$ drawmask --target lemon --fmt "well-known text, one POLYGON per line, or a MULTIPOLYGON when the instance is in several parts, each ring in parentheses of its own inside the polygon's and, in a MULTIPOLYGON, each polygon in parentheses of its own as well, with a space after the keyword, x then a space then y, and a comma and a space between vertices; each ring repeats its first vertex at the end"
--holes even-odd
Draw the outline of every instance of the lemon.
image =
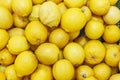
POLYGON ((79 37, 75 39, 75 42, 81 45, 82 46, 84 46, 89 40, 87 37, 83 36, 79 36, 79 37))
POLYGON ((38 68, 35 72, 31 74, 31 80, 52 80, 53 79, 52 75, 52 71, 51 67, 46 65, 40 64, 39 63, 38 68))
POLYGON ((118 73, 117 73, 113 75, 112 74, 109 80, 119 80, 120 78, 120 74, 118 73))
POLYGON ((4 48, 6 45, 9 39, 9 35, 7 31, 3 29, 0 29, 0 50, 4 48))
POLYGON ((8 66, 7 66, 5 71, 5 75, 7 79, 8 80, 22 80, 22 78, 17 76, 15 69, 13 64, 8 66))
POLYGON ((108 12, 103 16, 103 21, 104 19, 105 23, 110 24, 115 24, 119 22, 120 20, 120 14, 119 16, 120 12, 119 8, 118 8, 115 6, 111 6, 108 12))
POLYGON ((94 72, 92 68, 87 65, 83 65, 79 66, 76 70, 76 79, 79 80, 83 80, 89 77, 94 75, 94 72))
POLYGON ((59 3, 63 1, 64 0, 46 0, 49 1, 53 1, 55 3, 59 3))
POLYGON ((32 21, 26 26, 25 31, 25 35, 28 41, 33 45, 39 45, 41 43, 45 42, 47 38, 47 30, 45 26, 39 21, 32 21))
POLYGON ((116 67, 117 67, 120 60, 120 53, 119 48, 115 47, 111 47, 107 49, 106 52, 105 59, 104 57, 106 64, 108 64, 109 66, 116 67))
POLYGON ((13 63, 15 59, 15 56, 11 54, 8 50, 9 49, 4 48, 6 49, 4 49, 0 51, 0 64, 5 65, 9 65, 13 63))
POLYGON ((89 64, 97 64, 103 61, 103 60, 105 56, 105 48, 103 44, 98 40, 90 40, 84 45, 85 57, 85 62, 89 64))
POLYGON ((47 0, 32 0, 33 4, 41 4, 47 0))
POLYGON ((109 0, 98 0, 100 1, 96 0, 89 0, 89 4, 88 2, 89 5, 88 6, 92 12, 96 15, 105 15, 108 11, 110 7, 110 3, 109 0))
POLYGON ((94 77, 95 76, 90 76, 90 77, 83 79, 86 80, 99 80, 94 77))
POLYGON ((0 79, 2 80, 6 80, 6 77, 4 73, 0 71, 0 79))
POLYGON ((34 5, 32 9, 32 11, 29 16, 29 20, 31 21, 35 20, 39 20, 39 16, 40 6, 42 5, 38 4, 36 5, 34 5))
POLYGON ((62 2, 58 4, 58 7, 60 11, 61 15, 67 10, 67 8, 64 2, 62 2))
POLYGON ((87 21, 89 21, 92 17, 92 13, 88 7, 86 6, 82 6, 81 9, 84 14, 85 14, 87 21))
POLYGON ((39 13, 39 17, 42 23, 47 26, 52 27, 57 27, 58 26, 60 22, 61 16, 60 9, 59 11, 58 5, 51 1, 46 1, 48 2, 45 2, 42 4, 41 5, 39 13))
POLYGON ((18 15, 14 13, 13 16, 13 22, 15 27, 21 28, 25 28, 29 21, 27 17, 23 17, 19 16, 18 15))
POLYGON ((70 8, 75 7, 82 7, 84 3, 84 0, 64 0, 65 5, 70 8))
POLYGON ((74 72, 74 67, 73 66, 69 61, 65 59, 62 59, 58 61, 53 65, 52 73, 53 71, 53 75, 55 79, 56 80, 71 80, 73 78, 74 74, 75 70, 74 72))
POLYGON ((119 1, 117 0, 108 0, 110 1, 110 5, 117 5, 115 4, 119 1))
POLYGON ((12 0, 0 0, 0 6, 2 6, 6 8, 11 12, 12 12, 12 8, 11 4, 12 0))
POLYGON ((58 59, 59 51, 59 49, 55 44, 51 43, 44 43, 40 45, 35 51, 35 53, 37 57, 40 62, 47 65, 51 65, 55 63, 58 59))
POLYGON ((0 28, 3 29, 7 29, 11 28, 13 24, 13 20, 12 15, 8 9, 4 7, 1 7, 0 5, 0 18, 1 16, 0 21, 0 28))
POLYGON ((63 48, 69 41, 69 34, 65 32, 65 31, 60 28, 54 30, 50 33, 49 38, 49 42, 56 44, 59 48, 63 48))
POLYGON ((12 54, 16 55, 23 51, 28 50, 29 49, 29 45, 25 37, 23 36, 13 36, 15 37, 11 37, 8 42, 7 47, 8 49, 11 53, 12 54), (22 44, 22 45, 21 46, 21 44, 22 44))
POLYGON ((32 53, 34 52, 28 51, 24 51, 22 52, 16 57, 14 65, 16 73, 17 73, 17 76, 22 77, 26 75, 30 75, 33 71, 34 72, 37 67, 38 63, 36 56, 32 53), (22 66, 22 67, 21 68, 21 66, 22 66))
POLYGON ((77 38, 80 34, 80 31, 75 31, 77 32, 70 32, 68 33, 70 37, 70 41, 72 41, 77 38))
POLYGON ((24 36, 25 34, 24 33, 24 29, 20 28, 12 28, 8 30, 8 33, 10 37, 19 36, 24 36))
POLYGON ((61 27, 67 32, 74 32, 79 31, 83 28, 86 23, 86 18, 84 14, 81 10, 82 9, 76 8, 70 8, 66 11, 65 12, 62 16, 61 21, 61 27), (74 15, 73 16, 73 14, 74 14, 74 15))
POLYGON ((91 20, 86 24, 85 29, 85 34, 86 34, 88 38, 93 39, 97 39, 101 37, 104 31, 104 26, 101 22, 93 20, 91 20))
POLYGON ((108 80, 111 75, 111 68, 107 65, 105 63, 101 63, 99 64, 95 66, 94 65, 93 71, 94 69, 95 77, 99 80, 108 80))
POLYGON ((105 30, 102 37, 107 43, 114 43, 120 40, 120 30, 118 26, 116 25, 109 25, 105 27, 105 30))
POLYGON ((20 16, 24 16, 22 17, 27 16, 31 13, 32 9, 32 0, 12 0, 12 4, 11 2, 12 6, 12 8, 15 14, 19 15, 20 16))
POLYGON ((64 58, 69 60, 73 65, 77 66, 83 63, 85 56, 84 50, 81 45, 78 44, 74 42, 70 42, 72 43, 68 43, 65 47, 63 51, 64 58))

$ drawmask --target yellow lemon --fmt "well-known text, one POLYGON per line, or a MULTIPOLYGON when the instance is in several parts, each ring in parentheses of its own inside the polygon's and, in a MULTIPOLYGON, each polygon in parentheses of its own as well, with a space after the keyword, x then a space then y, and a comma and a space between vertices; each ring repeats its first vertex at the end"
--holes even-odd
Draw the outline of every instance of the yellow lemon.
POLYGON ((32 0, 12 0, 12 4, 11 2, 12 6, 12 8, 15 14, 19 15, 20 16, 24 16, 22 17, 27 16, 31 13, 32 9, 32 0))
POLYGON ((85 62, 89 64, 97 64, 101 62, 102 62, 103 58, 104 60, 105 54, 105 48, 103 44, 98 40, 90 40, 84 45, 85 57, 85 62))
POLYGON ((120 74, 118 73, 117 73, 113 75, 112 74, 109 80, 119 80, 120 78, 120 74))
POLYGON ((115 47, 111 47, 107 49, 106 50, 106 54, 104 59, 105 59, 106 64, 108 64, 110 66, 114 67, 118 66, 120 59, 120 52, 119 48, 115 47))
POLYGON ((64 0, 65 5, 70 8, 73 7, 82 7, 84 3, 84 0, 64 0))
POLYGON ((120 0, 108 0, 110 1, 110 5, 116 5, 116 3, 120 0))
POLYGON ((9 39, 9 35, 7 31, 3 29, 0 29, 0 50, 4 48, 6 45, 9 39))
POLYGON ((39 17, 41 21, 43 24, 52 28, 53 27, 58 27, 59 23, 60 23, 61 15, 60 11, 58 7, 58 5, 51 1, 46 1, 48 2, 45 2, 42 4, 41 5, 39 13, 39 17))
POLYGON ((37 57, 40 62, 47 65, 51 65, 55 63, 58 59, 59 52, 59 48, 57 47, 58 46, 52 43, 44 43, 40 45, 35 51, 35 53, 37 57))
POLYGON ((35 20, 39 20, 39 16, 40 6, 42 5, 38 4, 36 5, 34 5, 32 9, 32 11, 29 16, 29 20, 31 21, 35 20))
POLYGON ((68 43, 65 47, 63 51, 64 58, 69 60, 74 66, 77 66, 83 63, 85 56, 84 50, 81 45, 78 44, 74 42, 70 42, 72 43, 68 43))
POLYGON ((52 74, 52 70, 50 66, 45 65, 41 64, 40 65, 39 63, 38 68, 36 71, 31 74, 31 80, 53 80, 52 74))
POLYGON ((65 31, 60 28, 54 30, 50 33, 49 38, 49 42, 56 44, 59 48, 63 48, 69 41, 69 34, 65 32, 65 31))
POLYGON ((99 80, 93 76, 90 76, 90 77, 83 79, 86 80, 99 80))
POLYGON ((33 4, 37 5, 35 4, 41 4, 47 0, 32 0, 33 4))
POLYGON ((23 17, 19 16, 18 15, 14 13, 13 16, 13 22, 15 27, 21 28, 25 28, 29 21, 27 17, 23 17))
POLYGON ((107 43, 115 43, 120 40, 120 30, 118 26, 116 25, 109 25, 105 27, 105 30, 102 37, 107 43))
POLYGON ((83 80, 89 77, 94 75, 94 72, 92 68, 87 65, 83 65, 79 66, 76 70, 76 79, 79 80, 83 80))
POLYGON ((83 28, 86 23, 86 18, 84 14, 81 10, 82 9, 76 8, 71 8, 66 11, 65 12, 62 16, 61 21, 61 27, 67 32, 74 32, 79 31, 83 28), (73 16, 73 14, 74 14, 74 15, 73 16))
POLYGON ((0 0, 0 6, 2 6, 6 8, 11 12, 12 12, 12 4, 11 6, 12 0, 0 0))
POLYGON ((11 53, 12 54, 16 55, 23 51, 28 50, 29 49, 29 45, 25 37, 23 36, 13 36, 15 37, 11 37, 8 42, 7 47, 8 49, 11 53))
POLYGON ((110 24, 115 24, 119 22, 120 20, 120 14, 119 16, 120 12, 119 8, 118 8, 115 6, 111 6, 108 12, 103 16, 103 21, 104 19, 105 23, 110 24))
POLYGON ((65 13, 64 12, 68 9, 67 8, 64 2, 62 2, 58 4, 58 7, 60 11, 61 15, 65 13))
POLYGON ((22 77, 26 75, 29 75, 34 72, 37 67, 38 63, 37 59, 33 52, 29 51, 24 51, 22 52, 16 57, 14 65, 16 73, 17 73, 17 76, 22 77), (21 66, 22 66, 22 67, 21 68, 21 66))
POLYGON ((41 43, 45 42, 47 38, 47 30, 45 26, 39 21, 32 21, 29 23, 28 24, 25 29, 25 35, 28 41, 33 45, 39 45, 41 43))
POLYGON ((92 12, 96 15, 105 15, 108 11, 110 7, 110 3, 109 0, 98 0, 100 1, 96 0, 89 0, 89 4, 88 2, 89 5, 88 6, 92 12))
POLYGON ((9 49, 4 48, 6 49, 4 49, 0 51, 0 64, 5 65, 9 65, 13 63, 15 59, 15 56, 11 54, 8 50, 9 49))
POLYGON ((108 80, 111 75, 111 68, 107 65, 105 63, 101 63, 99 64, 95 66, 94 65, 93 71, 94 69, 95 77, 99 80, 108 80))
POLYGON ((52 73, 53 71, 53 75, 55 79, 56 80, 71 80, 73 78, 74 74, 74 68, 72 64, 67 60, 66 59, 62 59, 58 61, 53 65, 52 73))
POLYGON ((0 5, 0 28, 3 29, 8 29, 12 27, 13 21, 12 15, 8 9, 4 7, 1 7, 0 5))
POLYGON ((5 75, 7 79, 8 80, 22 80, 22 78, 17 76, 14 65, 13 64, 8 66, 7 66, 5 71, 5 75))
POLYGON ((104 31, 104 26, 101 22, 93 20, 91 20, 86 24, 85 29, 85 34, 86 34, 88 38, 93 39, 97 39, 101 37, 104 31))
POLYGON ((0 79, 2 80, 6 80, 6 77, 4 73, 0 71, 0 79))
POLYGON ((8 30, 8 33, 10 37, 19 36, 24 36, 25 34, 24 33, 24 29, 20 28, 12 28, 8 30))

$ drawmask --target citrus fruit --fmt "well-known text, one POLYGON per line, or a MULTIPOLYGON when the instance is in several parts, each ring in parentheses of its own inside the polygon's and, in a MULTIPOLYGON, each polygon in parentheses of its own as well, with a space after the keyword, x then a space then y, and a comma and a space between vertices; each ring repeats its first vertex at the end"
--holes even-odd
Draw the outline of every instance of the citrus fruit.
POLYGON ((61 15, 67 10, 67 8, 65 4, 63 3, 65 2, 62 2, 58 4, 58 7, 60 11, 61 15))
POLYGON ((55 63, 58 59, 59 52, 59 48, 57 47, 58 46, 52 43, 44 43, 39 46, 38 47, 35 51, 35 53, 38 59, 42 64, 51 65, 55 63))
POLYGON ((71 8, 67 9, 67 11, 64 11, 66 12, 62 15, 61 22, 61 27, 67 32, 74 32, 79 31, 83 28, 86 23, 86 18, 84 14, 81 10, 82 9, 76 8, 71 8), (74 15, 73 16, 73 14, 74 14, 74 15))
POLYGON ((34 52, 28 51, 24 51, 20 53, 16 58, 14 63, 14 67, 18 77, 22 77, 30 74, 34 72, 37 67, 38 63, 36 56, 32 53, 34 52), (22 67, 21 68, 21 66, 22 66, 22 67))
POLYGON ((74 68, 72 64, 67 60, 66 59, 62 59, 58 61, 54 64, 52 69, 53 75, 55 79, 56 80, 71 80, 73 78, 74 74, 74 68))
POLYGON ((85 56, 84 50, 81 45, 78 44, 74 42, 70 42, 72 43, 68 43, 65 47, 63 51, 64 58, 70 61, 73 65, 77 66, 83 63, 85 56))

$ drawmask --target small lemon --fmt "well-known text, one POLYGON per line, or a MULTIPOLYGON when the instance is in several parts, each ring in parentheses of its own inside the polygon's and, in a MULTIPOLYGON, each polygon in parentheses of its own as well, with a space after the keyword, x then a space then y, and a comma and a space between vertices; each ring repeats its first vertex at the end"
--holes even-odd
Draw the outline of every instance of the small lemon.
POLYGON ((0 50, 4 48, 6 45, 9 39, 9 35, 7 31, 3 29, 0 29, 0 50))
POLYGON ((0 79, 2 80, 6 80, 6 77, 4 73, 0 71, 0 79))
POLYGON ((70 8, 66 11, 65 12, 62 16, 61 21, 61 27, 67 32, 74 32, 79 31, 83 28, 86 23, 86 18, 84 14, 81 10, 82 9, 76 8, 70 8), (74 14, 74 15, 73 16, 73 14, 74 14))
POLYGON ((47 65, 51 65, 55 63, 58 59, 59 52, 59 48, 57 47, 58 46, 52 43, 44 43, 40 45, 35 51, 35 53, 37 57, 40 62, 47 65))
POLYGON ((119 73, 115 73, 117 74, 111 75, 112 76, 108 79, 111 80, 119 80, 120 78, 120 74, 119 73))
POLYGON ((50 66, 45 65, 41 64, 40 65, 39 63, 38 68, 36 71, 31 74, 31 80, 53 80, 52 74, 52 70, 50 66))
POLYGON ((12 0, 12 3, 11 3, 13 11, 14 11, 14 13, 20 16, 24 16, 22 17, 27 16, 31 13, 32 9, 32 0, 12 0))
POLYGON ((74 42, 70 42, 72 43, 68 43, 65 47, 63 51, 64 58, 69 60, 73 65, 77 66, 83 63, 84 59, 85 59, 85 55, 84 50, 81 45, 78 44, 74 42))
POLYGON ((108 65, 104 63, 101 63, 93 67, 94 73, 95 73, 95 77, 99 80, 108 80, 111 75, 111 71, 112 73, 110 66, 108 66, 108 65))
POLYGON ((16 73, 17 73, 17 76, 22 77, 28 75, 29 75, 34 72, 37 67, 38 63, 36 56, 32 53, 34 52, 28 51, 24 51, 22 52, 16 57, 14 65, 16 73), (21 68, 21 66, 22 66, 22 67, 21 68))
POLYGON ((7 66, 5 71, 5 75, 7 79, 8 80, 22 80, 22 78, 17 76, 15 69, 13 64, 8 66, 7 66))
POLYGON ((18 15, 14 13, 13 16, 13 22, 15 27, 21 28, 25 28, 29 21, 27 17, 23 17, 19 16, 18 15))
POLYGON ((119 8, 118 8, 115 6, 111 6, 108 12, 103 16, 103 21, 104 19, 105 23, 110 24, 115 24, 119 22, 120 20, 120 14, 119 16, 120 12, 119 8))
POLYGON ((13 24, 13 20, 12 15, 8 9, 4 7, 0 6, 0 28, 3 29, 7 29, 11 28, 13 24))
POLYGON ((15 56, 10 53, 6 47, 5 49, 1 50, 0 53, 0 64, 5 65, 9 65, 13 63, 15 59, 15 56))
POLYGON ((110 7, 110 3, 109 0, 89 0, 89 4, 88 2, 89 5, 88 6, 92 12, 96 15, 105 15, 108 11, 110 7))
POLYGON ((91 20, 86 24, 85 29, 85 34, 86 34, 88 38, 93 39, 97 39, 101 37, 104 31, 104 26, 101 22, 93 20, 91 20))
POLYGON ((15 37, 11 37, 8 42, 7 47, 8 49, 11 53, 12 54, 16 55, 23 51, 28 50, 29 49, 29 45, 25 37, 23 36, 13 36, 15 37))
POLYGON ((118 26, 116 25, 109 25, 105 27, 105 30, 102 37, 107 43, 115 43, 120 40, 120 30, 118 26))
POLYGON ((53 75, 55 79, 56 80, 71 80, 73 77, 75 72, 74 69, 73 65, 67 60, 66 59, 62 59, 58 61, 53 65, 52 73, 53 71, 53 75))
POLYGON ((54 30, 50 33, 49 38, 49 42, 56 44, 59 48, 63 48, 69 41, 69 34, 65 32, 65 31, 60 28, 54 30))
POLYGON ((58 5, 51 1, 46 1, 48 2, 43 2, 45 3, 41 4, 39 15, 39 17, 42 23, 47 26, 52 27, 57 27, 58 26, 60 22, 61 16, 60 9, 59 11, 58 5))
POLYGON ((29 16, 29 20, 31 21, 35 20, 39 20, 39 16, 40 6, 42 5, 38 4, 36 5, 34 5, 32 9, 32 11, 29 16))
POLYGON ((25 34, 24 33, 24 29, 20 28, 12 28, 8 30, 8 33, 10 37, 19 36, 24 36, 25 34))
POLYGON ((41 4, 47 0, 32 0, 33 4, 37 5, 35 4, 41 4))
POLYGON ((32 21, 29 23, 28 24, 25 29, 25 35, 28 41, 33 45, 39 45, 41 43, 45 42, 47 38, 47 34, 48 36, 47 31, 47 30, 45 26, 39 21, 32 21))
POLYGON ((82 7, 84 3, 84 0, 64 0, 65 5, 70 8, 73 7, 82 7))
POLYGON ((83 65, 79 66, 76 70, 76 79, 79 80, 83 80, 89 77, 94 75, 94 72, 92 68, 87 65, 83 65))
POLYGON ((98 40, 90 40, 84 45, 85 57, 85 62, 89 64, 97 64, 103 61, 103 60, 105 56, 105 48, 103 44, 98 40))
POLYGON ((65 4, 63 3, 65 2, 62 2, 58 4, 58 7, 60 11, 61 15, 67 10, 67 8, 65 4))

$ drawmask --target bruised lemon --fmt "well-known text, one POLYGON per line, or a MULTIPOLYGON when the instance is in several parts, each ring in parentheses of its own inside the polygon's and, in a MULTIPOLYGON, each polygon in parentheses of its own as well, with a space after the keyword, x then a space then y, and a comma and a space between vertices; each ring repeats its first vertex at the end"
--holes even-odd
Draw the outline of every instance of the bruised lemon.
POLYGON ((12 8, 15 14, 19 15, 20 16, 27 16, 31 13, 32 9, 32 0, 12 0, 12 4, 11 2, 12 6, 12 8))

